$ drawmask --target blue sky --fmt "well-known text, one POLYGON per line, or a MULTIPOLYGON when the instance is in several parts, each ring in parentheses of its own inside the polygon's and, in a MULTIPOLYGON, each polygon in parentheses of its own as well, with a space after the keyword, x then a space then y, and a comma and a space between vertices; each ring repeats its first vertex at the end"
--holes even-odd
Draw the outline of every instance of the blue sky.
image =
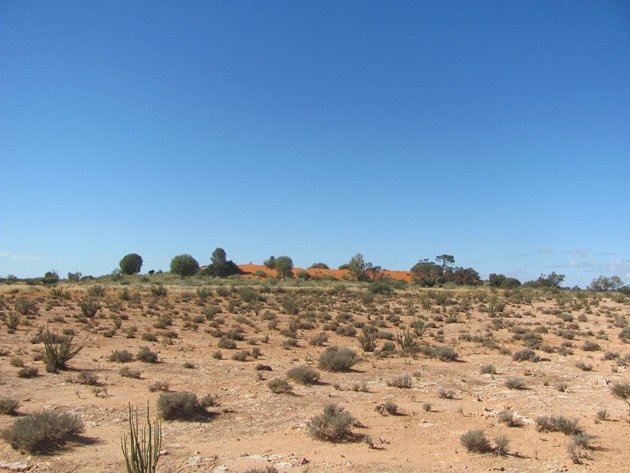
POLYGON ((204 265, 215 247, 222 246, 237 263, 260 262, 270 255, 288 254, 301 267, 320 260, 337 267, 359 251, 369 260, 389 269, 407 269, 420 259, 444 253, 454 254, 457 265, 474 266, 483 275, 496 271, 526 280, 554 270, 567 275, 566 284, 588 284, 594 276, 617 274, 630 283, 630 195, 630 4, 622 1, 482 1, 478 2, 266 1, 185 2, 1 1, 0 6, 0 185, 0 275, 37 276, 50 269, 97 274, 109 273, 125 253, 138 252, 144 257, 144 269, 167 269, 172 256, 189 252, 204 265))

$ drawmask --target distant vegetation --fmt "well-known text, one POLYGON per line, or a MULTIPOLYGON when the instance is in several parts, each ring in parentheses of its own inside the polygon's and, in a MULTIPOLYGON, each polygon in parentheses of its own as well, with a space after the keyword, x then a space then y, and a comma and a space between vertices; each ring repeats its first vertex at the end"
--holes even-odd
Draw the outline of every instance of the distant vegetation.
MULTIPOLYGON (((565 279, 565 275, 554 272, 540 275, 537 279, 523 282, 516 278, 497 273, 490 273, 486 280, 482 279, 478 271, 471 267, 455 266, 455 257, 448 254, 440 254, 433 259, 423 258, 410 268, 411 284, 427 288, 457 286, 478 286, 482 285, 503 289, 530 288, 548 290, 569 289, 561 286, 565 279)), ((338 270, 347 271, 339 275, 331 271, 327 273, 312 273, 307 270, 330 270, 330 266, 322 262, 315 262, 306 270, 295 270, 292 258, 288 256, 271 256, 262 263, 265 267, 275 271, 275 277, 280 280, 295 278, 300 281, 306 281, 314 279, 325 280, 343 279, 366 283, 370 283, 369 289, 372 294, 388 294, 397 289, 402 289, 409 283, 403 280, 394 279, 380 266, 367 261, 361 253, 357 253, 346 263, 339 266, 338 270)), ((241 269, 233 260, 228 260, 226 251, 219 247, 212 252, 209 264, 203 267, 191 254, 181 254, 172 258, 170 265, 170 274, 184 278, 193 276, 219 278, 228 278, 244 274, 241 269)), ((121 278, 140 274, 143 264, 143 257, 136 253, 129 253, 120 260, 118 266, 111 274, 99 277, 125 282, 121 278)), ((587 290, 599 292, 620 292, 630 295, 630 285, 625 285, 619 276, 602 276, 593 279, 587 290)), ((0 280, 0 284, 8 284, 20 282, 32 285, 45 285, 54 286, 63 281, 55 270, 49 270, 40 278, 19 278, 10 274, 0 280)), ((67 273, 66 282, 77 283, 95 280, 92 276, 77 271, 67 273)), ((164 274, 161 270, 149 270, 143 278, 164 274)), ((256 270, 253 275, 260 278, 270 277, 268 273, 262 270, 256 270)))

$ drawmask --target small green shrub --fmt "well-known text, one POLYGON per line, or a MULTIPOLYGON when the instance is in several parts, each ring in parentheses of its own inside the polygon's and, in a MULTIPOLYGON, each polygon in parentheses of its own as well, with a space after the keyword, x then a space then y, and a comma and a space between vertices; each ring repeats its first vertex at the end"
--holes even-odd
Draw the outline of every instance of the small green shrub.
POLYGON ((107 359, 111 362, 123 363, 127 363, 133 361, 133 355, 126 350, 116 350, 109 355, 107 359))
POLYGON ((87 318, 94 318, 98 312, 101 308, 100 303, 93 299, 88 297, 80 300, 78 304, 80 309, 83 316, 87 318))
POLYGON ((353 416, 343 408, 334 404, 329 404, 324 407, 324 413, 314 417, 308 422, 309 433, 316 439, 333 442, 339 442, 348 439, 352 437, 351 427, 355 420, 353 416))
POLYGON ((281 378, 275 378, 270 380, 267 384, 272 393, 277 394, 291 393, 293 390, 292 386, 285 380, 281 378))
POLYGON ((305 365, 300 366, 289 369, 287 375, 288 378, 297 382, 301 384, 309 385, 316 384, 320 378, 320 374, 314 369, 310 367, 305 365))
POLYGON ((157 363, 158 361, 158 355, 147 347, 142 347, 137 354, 136 357, 137 360, 140 361, 147 363, 157 363))
POLYGON ((120 368, 119 372, 120 376, 129 378, 140 379, 141 377, 142 372, 138 369, 134 369, 127 366, 124 366, 120 368))
POLYGON ((17 409, 20 403, 16 400, 12 398, 6 397, 0 397, 0 414, 9 415, 17 415, 17 409))
POLYGON ((433 356, 439 360, 448 362, 451 361, 456 361, 458 358, 458 354, 452 347, 446 346, 439 346, 433 349, 433 356))
POLYGON ((79 417, 71 414, 51 411, 42 411, 18 419, 9 427, 2 431, 1 436, 15 449, 22 450, 32 453, 46 453, 58 449, 67 441, 77 437, 84 430, 84 426, 79 417))
POLYGON ((463 446, 470 452, 477 453, 487 453, 492 451, 492 447, 489 441, 482 430, 470 430, 460 436, 460 441, 463 446))
POLYGON ((555 415, 549 416, 541 416, 536 419, 537 430, 541 432, 561 432, 568 435, 583 433, 582 429, 579 425, 579 421, 576 419, 570 419, 563 416, 555 415))
POLYGON ((357 361, 356 353, 352 350, 347 348, 342 348, 335 346, 327 348, 320 356, 319 361, 319 367, 322 369, 335 372, 348 371, 357 361))
POLYGON ((67 368, 67 362, 73 358, 84 348, 88 341, 87 337, 81 344, 73 344, 74 334, 59 336, 47 331, 43 338, 44 350, 43 360, 45 364, 47 372, 56 372, 67 368))
POLYGON ((19 369, 17 375, 21 378, 33 378, 37 376, 38 375, 38 371, 37 367, 34 367, 26 366, 19 369))
POLYGON ((160 418, 167 420, 190 420, 207 416, 207 411, 201 404, 195 394, 191 392, 174 392, 172 393, 164 393, 160 394, 157 403, 158 414, 160 418))
POLYGON ((524 390, 528 389, 523 379, 514 377, 510 377, 512 378, 508 378, 505 382, 505 386, 513 390, 524 390))

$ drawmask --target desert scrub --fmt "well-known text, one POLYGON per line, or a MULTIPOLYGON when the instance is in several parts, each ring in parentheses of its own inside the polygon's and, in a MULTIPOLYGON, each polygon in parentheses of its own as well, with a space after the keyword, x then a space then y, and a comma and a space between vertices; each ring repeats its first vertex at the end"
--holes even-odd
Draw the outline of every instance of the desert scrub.
POLYGON ((128 420, 129 426, 129 437, 125 434, 121 442, 121 447, 125 460, 125 464, 127 473, 155 473, 160 455, 162 439, 161 425, 158 419, 152 424, 150 420, 148 406, 147 409, 147 415, 146 426, 139 430, 138 417, 137 411, 133 413, 130 404, 129 406, 128 420))
POLYGON ((276 394, 280 394, 291 393, 293 390, 291 385, 285 380, 281 378, 275 378, 270 380, 267 384, 272 393, 276 394))
POLYGON ((506 409, 498 414, 498 418, 499 422, 503 423, 510 427, 521 427, 524 425, 522 419, 516 416, 514 412, 508 409, 506 409))
POLYGON ((15 449, 32 453, 46 453, 58 449, 67 441, 77 437, 85 428, 78 416, 51 411, 41 411, 15 420, 12 425, 2 431, 1 436, 15 449))
POLYGON ((387 385, 391 387, 401 388, 408 389, 412 387, 413 381, 411 377, 407 373, 399 376, 395 377, 388 381, 387 380, 387 385))
POLYGON ((489 440, 487 438, 482 430, 470 430, 460 436, 460 441, 463 446, 470 452, 477 453, 487 453, 493 450, 489 440))
POLYGON ((327 404, 324 408, 324 412, 321 414, 312 418, 308 423, 308 428, 310 435, 317 439, 332 442, 340 442, 352 438, 351 426, 355 421, 354 417, 347 411, 343 408, 334 404, 327 404))
POLYGON ((19 401, 12 398, 6 397, 0 397, 0 414, 9 415, 17 415, 17 409, 19 406, 19 401))
POLYGON ((150 392, 154 392, 159 391, 168 392, 169 390, 169 383, 166 381, 156 381, 149 384, 148 389, 150 392))
POLYGON ((88 339, 87 336, 81 344, 73 344, 74 334, 59 336, 48 331, 43 336, 44 352, 43 359, 47 372, 56 372, 67 368, 67 362, 76 356, 87 344, 88 339))
POLYGON ((322 370, 337 372, 348 371, 357 361, 356 353, 352 350, 347 348, 342 348, 335 346, 327 348, 320 356, 319 361, 319 366, 322 370))
POLYGON ((611 393, 616 397, 626 402, 630 406, 630 383, 614 383, 610 388, 611 393))
POLYGON ((111 362, 123 363, 127 363, 133 361, 133 355, 126 350, 116 350, 109 355, 107 359, 111 362))
POLYGON ((127 366, 124 366, 120 368, 119 372, 120 376, 129 378, 140 379, 142 374, 141 370, 137 369, 134 369, 127 366))
POLYGON ((316 384, 320 378, 320 374, 314 369, 306 365, 303 365, 292 368, 287 371, 287 377, 301 384, 308 385, 316 384))
POLYGON ((571 435, 583 433, 582 429, 579 425, 579 421, 576 419, 571 419, 558 415, 552 415, 550 416, 541 416, 536 419, 537 430, 541 432, 561 432, 567 435, 571 435))
POLYGON ((136 357, 137 360, 147 363, 157 363, 158 361, 158 355, 147 347, 142 347, 137 354, 136 357))
POLYGON ((514 353, 512 357, 514 361, 523 361, 540 362, 540 357, 531 349, 527 348, 514 353))
POLYGON ((515 377, 510 377, 512 378, 508 378, 505 382, 505 386, 513 390, 524 390, 528 389, 523 379, 515 377))
POLYGON ((98 312, 101 308, 101 304, 91 298, 86 298, 81 300, 80 300, 78 304, 80 309, 83 316, 90 319, 95 317, 98 312))
POLYGON ((497 374, 497 370, 494 364, 482 364, 480 368, 480 372, 483 374, 488 374, 495 375, 497 374))
POLYGON ((26 366, 19 369, 17 374, 19 378, 33 378, 37 376, 38 374, 38 368, 36 367, 26 366))
POLYGON ((442 361, 448 362, 451 361, 456 361, 458 358, 458 354, 452 347, 446 346, 439 346, 434 348, 432 353, 434 357, 442 361))
POLYGON ((206 417, 208 413, 203 405, 199 401, 195 393, 189 392, 175 392, 171 393, 161 393, 157 402, 158 416, 165 420, 191 420, 206 417))

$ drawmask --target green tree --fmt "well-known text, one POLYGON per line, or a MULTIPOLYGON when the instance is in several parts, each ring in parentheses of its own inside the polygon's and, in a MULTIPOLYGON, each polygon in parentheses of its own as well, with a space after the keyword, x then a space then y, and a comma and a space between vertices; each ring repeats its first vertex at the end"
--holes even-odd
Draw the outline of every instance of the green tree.
POLYGON ((188 254, 183 254, 174 257, 171 261, 170 265, 170 269, 171 273, 179 275, 182 277, 186 277, 195 274, 199 269, 199 264, 197 260, 188 254))
POLYGON ((129 275, 136 274, 140 272, 143 262, 143 260, 141 256, 135 253, 125 255, 120 261, 119 264, 120 271, 122 274, 129 275))
POLYGON ((598 278, 594 279, 589 287, 590 290, 607 292, 608 291, 614 291, 620 289, 624 284, 619 276, 613 276, 609 277, 603 276, 599 276, 598 278))
POLYGON ((278 277, 284 279, 292 276, 292 271, 294 266, 291 258, 287 256, 280 256, 274 259, 275 267, 276 272, 278 277))
POLYGON ((416 263, 410 270, 413 280, 420 285, 424 287, 432 287, 439 283, 439 281, 442 276, 442 267, 436 263, 432 262, 425 258, 416 263))
POLYGON ((375 266, 370 262, 365 262, 363 255, 359 253, 351 258, 346 267, 353 277, 358 281, 367 281, 371 279, 376 279, 377 275, 381 272, 381 267, 375 266))
POLYGON ((276 267, 276 260, 274 256, 269 256, 271 257, 263 262, 264 266, 270 269, 275 269, 276 267))
POLYGON ((220 248, 216 248, 212 254, 210 266, 206 270, 206 272, 214 276, 222 277, 226 277, 233 274, 238 274, 240 271, 239 267, 232 261, 227 261, 227 255, 224 249, 220 248))
POLYGON ((51 271, 46 272, 43 278, 42 277, 42 282, 47 285, 54 285, 58 282, 59 282, 60 278, 58 274, 55 270, 51 270, 51 271))

